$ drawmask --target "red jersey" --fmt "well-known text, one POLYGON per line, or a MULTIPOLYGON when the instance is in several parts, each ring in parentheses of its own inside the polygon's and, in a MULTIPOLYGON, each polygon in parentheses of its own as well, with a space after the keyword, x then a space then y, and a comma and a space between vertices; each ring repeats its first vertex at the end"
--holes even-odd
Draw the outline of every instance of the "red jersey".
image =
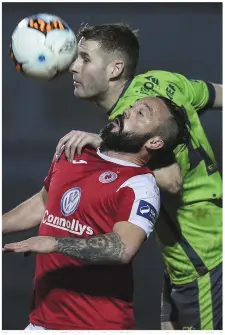
MULTIPOLYGON (((94 150, 85 149, 81 156, 72 163, 67 161, 63 153, 58 162, 54 159, 44 184, 48 194, 48 199, 45 212, 39 230, 39 236, 57 236, 79 238, 87 238, 95 235, 108 233, 112 232, 114 224, 121 221, 126 221, 139 226, 145 231, 147 238, 152 230, 159 211, 159 191, 153 175, 147 167, 140 167, 128 162, 112 158, 94 150)), ((133 276, 131 264, 121 265, 92 265, 58 253, 51 254, 37 254, 36 259, 36 267, 34 283, 33 304, 30 316, 30 322, 46 328, 59 330, 92 329, 135 329, 133 306, 133 276)))

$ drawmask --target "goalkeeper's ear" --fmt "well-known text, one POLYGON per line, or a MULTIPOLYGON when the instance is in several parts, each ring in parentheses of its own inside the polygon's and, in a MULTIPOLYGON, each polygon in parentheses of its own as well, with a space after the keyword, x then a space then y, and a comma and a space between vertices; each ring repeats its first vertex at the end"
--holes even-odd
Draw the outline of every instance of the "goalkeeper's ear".
POLYGON ((119 79, 124 71, 124 61, 121 59, 116 59, 109 64, 107 69, 108 73, 109 80, 113 81, 114 80, 119 79))

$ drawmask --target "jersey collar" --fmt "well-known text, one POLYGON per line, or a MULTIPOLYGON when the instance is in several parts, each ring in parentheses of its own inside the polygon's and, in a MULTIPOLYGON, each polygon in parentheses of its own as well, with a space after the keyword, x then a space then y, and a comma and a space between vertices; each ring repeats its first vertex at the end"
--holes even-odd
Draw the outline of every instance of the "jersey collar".
POLYGON ((98 153, 96 154, 104 160, 109 161, 116 164, 124 166, 137 167, 141 167, 141 166, 130 162, 115 158, 108 156, 100 152, 99 147, 96 152, 98 153))
POLYGON ((128 81, 126 83, 120 95, 114 105, 108 110, 107 115, 110 116, 112 112, 118 103, 118 102, 124 94, 130 85, 134 78, 133 78, 128 81))

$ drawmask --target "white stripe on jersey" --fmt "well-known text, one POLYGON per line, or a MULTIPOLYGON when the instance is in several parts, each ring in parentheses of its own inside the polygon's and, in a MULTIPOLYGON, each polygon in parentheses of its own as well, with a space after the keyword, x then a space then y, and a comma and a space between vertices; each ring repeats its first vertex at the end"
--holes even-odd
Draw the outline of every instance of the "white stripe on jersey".
POLYGON ((148 239, 150 234, 153 230, 154 225, 159 214, 160 206, 160 194, 158 186, 156 184, 156 180, 152 174, 148 173, 149 174, 144 174, 135 176, 127 180, 121 185, 117 191, 118 192, 121 188, 128 187, 134 191, 135 197, 131 210, 130 216, 128 221, 140 227, 145 231, 148 239))

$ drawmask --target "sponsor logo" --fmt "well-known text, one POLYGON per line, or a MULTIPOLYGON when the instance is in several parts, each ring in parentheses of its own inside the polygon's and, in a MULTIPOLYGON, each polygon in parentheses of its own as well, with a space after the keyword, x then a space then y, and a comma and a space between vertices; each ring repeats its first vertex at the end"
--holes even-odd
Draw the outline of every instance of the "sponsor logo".
POLYGON ((66 191, 62 197, 61 202, 61 211, 64 216, 68 216, 74 213, 78 206, 80 201, 81 195, 81 189, 78 187, 74 187, 76 188, 72 188, 66 191))
POLYGON ((140 92, 142 94, 149 95, 149 91, 152 91, 156 93, 157 94, 158 94, 159 80, 156 78, 152 76, 148 76, 144 78, 146 80, 143 85, 143 87, 141 87, 140 92))
POLYGON ((144 200, 140 200, 139 205, 137 211, 137 215, 141 216, 147 219, 153 223, 153 225, 156 221, 157 217, 157 212, 153 205, 144 200))
POLYGON ((166 89, 166 93, 168 98, 171 100, 173 100, 174 92, 175 94, 176 90, 175 85, 174 85, 170 83, 166 89))
POLYGON ((99 181, 102 183, 108 183, 112 182, 117 179, 118 175, 114 172, 106 172, 102 173, 99 177, 99 181))
POLYGON ((93 235, 94 233, 92 227, 86 225, 82 225, 79 221, 79 220, 72 219, 71 221, 64 218, 58 217, 51 214, 50 214, 48 210, 46 210, 43 218, 42 223, 43 223, 50 226, 61 229, 80 236, 84 234, 85 233, 88 235, 93 235))

